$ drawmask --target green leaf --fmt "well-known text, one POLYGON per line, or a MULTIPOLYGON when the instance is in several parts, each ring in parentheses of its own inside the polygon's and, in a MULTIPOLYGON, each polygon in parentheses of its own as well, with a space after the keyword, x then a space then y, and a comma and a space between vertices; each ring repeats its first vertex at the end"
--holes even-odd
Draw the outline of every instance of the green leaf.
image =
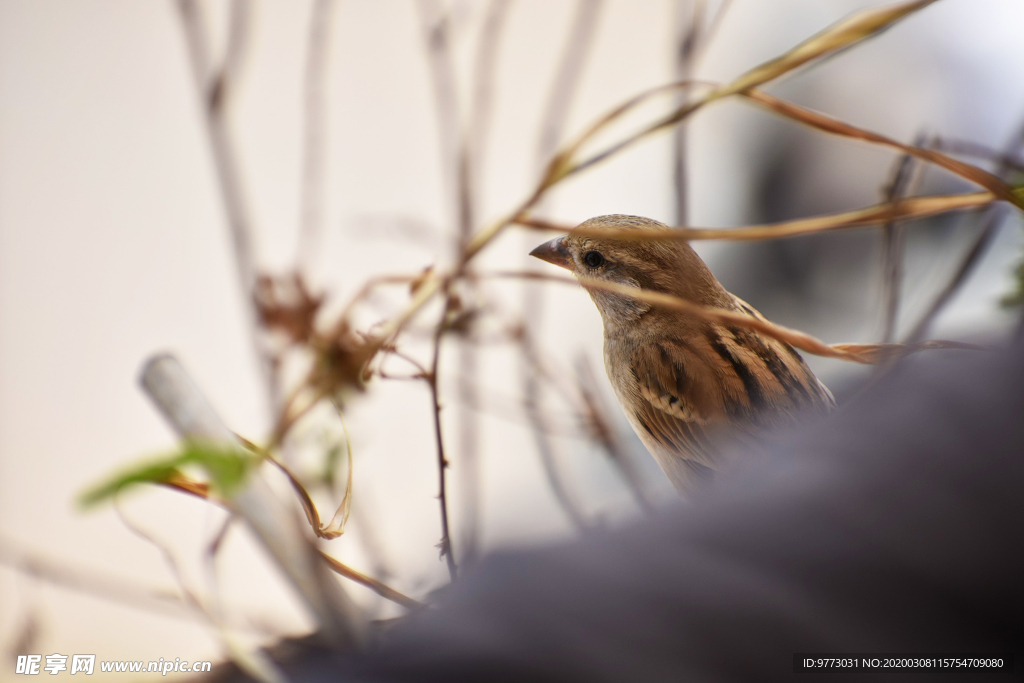
POLYGON ((225 497, 230 497, 243 487, 249 472, 260 462, 257 457, 239 450, 199 443, 191 443, 186 446, 182 456, 187 463, 202 466, 210 480, 211 487, 225 497))
POLYGON ((186 442, 181 451, 167 457, 131 466, 112 476, 105 481, 85 491, 79 498, 79 504, 83 507, 92 507, 116 495, 124 489, 142 484, 164 483, 181 474, 180 469, 189 466, 198 466, 206 476, 212 489, 223 497, 230 497, 242 487, 249 473, 259 462, 258 458, 236 449, 199 442, 186 442))
POLYGON ((168 481, 178 474, 177 458, 170 460, 165 460, 139 464, 123 471, 111 477, 107 480, 85 491, 79 498, 79 504, 84 508, 92 507, 99 503, 111 498, 123 489, 136 485, 146 483, 162 483, 168 481))

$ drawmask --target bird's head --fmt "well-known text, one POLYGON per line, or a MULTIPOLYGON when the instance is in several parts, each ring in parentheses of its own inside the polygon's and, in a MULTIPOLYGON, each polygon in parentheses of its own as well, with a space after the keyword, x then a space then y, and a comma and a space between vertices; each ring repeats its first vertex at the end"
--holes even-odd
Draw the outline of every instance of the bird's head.
POLYGON ((720 306, 729 296, 685 240, 644 240, 642 231, 669 232, 668 226, 654 220, 630 215, 606 215, 586 220, 568 234, 539 245, 530 255, 571 271, 592 296, 606 324, 628 324, 650 310, 650 305, 634 298, 600 288, 594 281, 664 293, 703 305, 720 306), (622 238, 615 238, 615 231, 625 231, 622 238))

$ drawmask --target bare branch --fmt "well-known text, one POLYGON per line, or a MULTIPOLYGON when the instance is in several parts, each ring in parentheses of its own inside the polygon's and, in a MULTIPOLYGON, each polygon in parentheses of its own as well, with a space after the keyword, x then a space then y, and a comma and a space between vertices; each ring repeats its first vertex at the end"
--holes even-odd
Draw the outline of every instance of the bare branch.
MULTIPOLYGON (((695 71, 694 57, 702 29, 705 0, 677 0, 675 8, 677 29, 674 71, 676 81, 690 81, 695 71)), ((688 222, 687 197, 688 189, 687 166, 687 133, 688 127, 684 122, 673 129, 673 159, 675 206, 675 224, 685 226, 688 222)), ((682 107, 689 95, 689 88, 678 91, 676 98, 676 107, 682 107)))
POLYGON ((578 389, 585 410, 586 425, 593 439, 597 441, 606 452, 633 496, 640 509, 648 513, 653 511, 654 507, 648 487, 634 461, 623 445, 609 417, 609 412, 600 399, 595 374, 586 356, 581 354, 577 357, 576 370, 578 389))
MULTIPOLYGON (((886 343, 893 341, 897 321, 903 276, 903 232, 897 221, 891 220, 882 226, 884 244, 883 257, 883 296, 886 303, 883 326, 882 341, 886 343)), ((894 164, 890 181, 884 190, 883 200, 892 203, 914 193, 911 184, 915 168, 913 157, 905 153, 894 164)), ((925 142, 920 134, 913 145, 920 146, 925 142)), ((917 174, 918 182, 924 174, 917 174)))
MULTIPOLYGON (((440 0, 419 0, 417 4, 419 12, 434 93, 435 106, 437 114, 442 170, 441 176, 446 188, 445 197, 458 198, 461 194, 458 185, 461 151, 462 127, 457 84, 451 49, 451 18, 440 0)), ((467 207, 460 201, 454 201, 452 214, 457 224, 461 226, 471 217, 462 214, 467 207)), ((457 244, 461 248, 461 238, 457 244)))
POLYGON ((450 295, 446 295, 446 303, 441 319, 436 327, 433 346, 433 354, 430 369, 427 378, 431 393, 439 480, 439 492, 438 497, 440 509, 442 534, 440 542, 440 554, 445 557, 450 577, 453 581, 457 578, 458 568, 454 558, 449 523, 446 482, 446 471, 449 465, 445 450, 441 418, 441 408, 438 383, 441 345, 451 305, 450 295))
MULTIPOLYGON (((163 589, 139 584, 125 577, 116 577, 80 566, 65 559, 52 558, 21 547, 10 539, 0 539, 0 563, 46 582, 126 606, 179 619, 205 621, 205 617, 195 611, 182 598, 163 589)), ((269 633, 266 625, 278 622, 279 618, 268 615, 249 615, 231 623, 232 627, 256 632, 265 635, 269 633)))
POLYGON ((307 269, 322 245, 325 149, 327 140, 327 102, 325 93, 330 53, 330 32, 334 13, 338 5, 337 0, 315 0, 312 8, 305 68, 303 106, 304 111, 303 132, 303 157, 301 211, 299 237, 296 260, 299 271, 307 269))
POLYGON ((257 276, 257 262, 253 228, 228 118, 228 111, 233 87, 243 63, 250 21, 249 16, 251 5, 247 0, 233 0, 231 7, 230 30, 226 55, 222 68, 215 72, 210 61, 205 18, 197 0, 177 0, 197 93, 204 108, 204 123, 232 241, 240 292, 246 303, 246 310, 253 345, 264 383, 270 416, 275 415, 279 407, 281 395, 275 360, 261 335, 258 312, 254 299, 257 276))
MULTIPOLYGON (((587 527, 585 516, 561 478, 555 458, 555 451, 550 438, 550 427, 546 424, 543 386, 534 370, 539 352, 534 341, 540 337, 543 320, 544 300, 539 285, 526 282, 523 290, 524 332, 521 339, 520 373, 524 395, 524 405, 535 444, 548 480, 557 500, 569 519, 579 528, 587 527)), ((567 39, 557 66, 543 115, 538 137, 537 166, 542 170, 560 145, 571 106, 575 98, 591 47, 604 0, 577 0, 567 39)), ((527 270, 532 270, 540 266, 526 255, 527 270)), ((523 249, 524 255, 528 253, 530 246, 523 249)))
MULTIPOLYGON (((547 411, 541 409, 539 402, 542 395, 539 384, 533 379, 534 394, 527 393, 524 397, 524 404, 546 479, 556 501, 572 524, 579 530, 583 530, 591 526, 582 507, 566 482, 560 470, 560 458, 549 435, 552 430, 548 424, 547 411)), ((542 367, 536 343, 530 340, 528 331, 524 331, 521 348, 525 364, 531 367, 542 367)))
MULTIPOLYGON (((997 234, 999 228, 1010 213, 1006 206, 991 206, 982 215, 979 233, 966 252, 946 285, 940 290, 931 304, 908 334, 907 341, 913 343, 923 338, 934 321, 952 299, 980 261, 997 234)), ((996 175, 1003 177, 1015 168, 1012 161, 1019 155, 1024 147, 1024 126, 1016 132, 1007 146, 1006 152, 997 156, 1000 160, 996 175)), ((942 146, 941 140, 936 146, 942 146)))

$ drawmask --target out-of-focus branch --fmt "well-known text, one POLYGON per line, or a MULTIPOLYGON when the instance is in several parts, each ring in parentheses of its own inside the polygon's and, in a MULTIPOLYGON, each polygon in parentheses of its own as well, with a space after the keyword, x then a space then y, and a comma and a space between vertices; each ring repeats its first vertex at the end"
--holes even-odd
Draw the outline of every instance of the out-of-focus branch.
POLYGON ((330 52, 330 31, 334 13, 338 5, 337 0, 314 0, 310 23, 304 77, 303 112, 303 157, 300 226, 296 259, 298 271, 302 272, 308 268, 322 245, 325 151, 327 139, 326 124, 327 103, 325 94, 330 52))
MULTIPOLYGON (((491 126, 497 62, 506 17, 512 0, 491 0, 487 8, 479 38, 468 121, 463 132, 459 155, 457 186, 458 220, 458 247, 461 252, 475 229, 480 200, 480 186, 484 165, 487 140, 491 126)), ((460 476, 463 506, 463 563, 473 562, 477 556, 481 524, 482 507, 480 503, 481 492, 479 426, 478 413, 463 409, 459 415, 460 430, 459 447, 460 476)), ((461 393, 473 404, 477 399, 478 349, 467 337, 461 345, 459 380, 461 393)), ((472 281, 467 281, 465 286, 473 288, 472 281)))
POLYGON ((542 367, 536 342, 529 338, 529 332, 524 330, 521 348, 525 370, 533 381, 534 395, 527 393, 524 398, 524 404, 544 472, 550 488, 557 502, 573 525, 580 531, 590 526, 586 515, 560 470, 560 460, 550 437, 551 430, 545 412, 540 409, 541 384, 534 379, 532 368, 542 367))
MULTIPOLYGON (((938 293, 932 303, 923 314, 907 336, 907 343, 915 343, 924 338, 934 321, 956 294, 980 261, 997 234, 999 228, 1010 213, 1006 205, 989 206, 982 215, 980 228, 978 234, 964 255, 948 282, 938 293)), ((997 156, 1000 160, 996 173, 1001 178, 1015 168, 1012 162, 1024 149, 1024 126, 1012 138, 1005 152, 997 156)), ((936 144, 936 148, 944 148, 940 139, 936 144)))
POLYGON ((604 0, 577 0, 569 33, 550 88, 542 119, 537 149, 538 167, 543 168, 561 143, 568 115, 578 90, 580 81, 591 47, 604 0))
MULTIPOLYGON (((882 226, 884 244, 883 253, 883 297, 886 303, 883 326, 882 341, 886 343, 893 341, 896 328, 903 277, 903 231, 896 220, 890 220, 882 226)), ((892 203, 900 200, 913 193, 911 180, 914 176, 915 166, 914 159, 908 154, 904 154, 895 162, 890 179, 883 191, 883 200, 892 203)), ((920 134, 913 145, 919 146, 925 142, 920 134)), ((924 174, 917 174, 918 181, 924 174)))
MULTIPOLYGON (((324 637, 334 646, 353 646, 362 642, 364 626, 355 605, 327 571, 314 546, 308 541, 296 516, 278 499, 258 472, 253 472, 244 489, 226 500, 227 507, 246 523, 290 581, 317 622, 324 637)), ((181 439, 206 442, 227 448, 236 448, 237 438, 223 423, 181 365, 173 356, 162 355, 149 359, 143 370, 140 383, 181 439)))
MULTIPOLYGON (((689 81, 695 71, 694 56, 701 32, 705 7, 705 0, 677 0, 675 8, 676 18, 676 45, 674 71, 676 81, 689 81)), ((684 122, 673 129, 673 186, 675 198, 675 224, 685 226, 688 222, 687 132, 688 125, 684 122)), ((682 106, 690 90, 684 89, 677 94, 677 107, 682 106)))
MULTIPOLYGON (((162 589, 138 584, 124 577, 114 577, 70 563, 65 559, 52 558, 27 549, 8 539, 0 539, 0 563, 49 583, 130 607, 180 619, 193 620, 205 619, 180 597, 162 589)), ((278 620, 268 615, 251 615, 232 622, 231 627, 257 632, 265 635, 269 633, 267 626, 278 620)))
POLYGON ((953 272, 952 276, 936 295, 932 303, 924 313, 907 336, 907 343, 914 343, 923 339, 939 314, 949 303, 974 270, 996 236, 999 227, 1009 215, 1010 209, 1004 205, 989 207, 984 213, 978 233, 953 272))
MULTIPOLYGON (((511 4, 511 0, 490 0, 483 20, 472 87, 469 115, 464 124, 460 116, 457 83, 453 62, 450 12, 446 12, 438 0, 421 0, 419 5, 437 112, 444 179, 454 206, 456 254, 462 254, 475 226, 479 191, 478 187, 491 120, 496 64, 506 15, 511 4)), ((459 456, 461 491, 465 509, 465 521, 463 561, 471 561, 476 554, 480 521, 479 432, 477 415, 471 411, 461 411, 460 416, 459 456)), ((461 344, 459 358, 460 392, 471 396, 476 394, 475 382, 478 361, 476 348, 469 342, 461 344)), ((472 288, 472 281, 466 281, 465 286, 472 288)), ((453 289, 448 288, 446 293, 450 298, 453 289)), ((438 336, 438 345, 443 334, 438 336)))
POLYGON ((433 87, 441 155, 442 179, 445 189, 445 196, 455 201, 450 205, 458 228, 459 239, 456 245, 460 249, 462 245, 461 233, 468 216, 461 215, 469 206, 460 199, 461 193, 458 185, 462 131, 462 119, 460 112, 457 83, 451 48, 451 17, 440 0, 420 0, 417 4, 425 40, 426 54, 433 87))
POLYGON ((576 367, 577 383, 581 401, 585 410, 586 426, 592 438, 598 442, 606 452, 633 496, 638 506, 644 511, 649 513, 653 511, 654 507, 648 487, 636 465, 635 461, 623 445, 615 429, 606 407, 600 399, 595 374, 586 356, 582 354, 577 357, 576 367))
MULTIPOLYGON (((676 81, 689 82, 694 78, 701 60, 709 47, 731 4, 731 0, 722 0, 709 23, 705 27, 706 0, 676 0, 676 60, 674 66, 676 81)), ((675 202, 675 224, 688 225, 688 178, 687 165, 688 143, 688 124, 684 121, 673 129, 673 141, 674 159, 673 163, 675 202)), ((685 87, 677 93, 676 106, 683 107, 690 92, 691 87, 685 87)))
MULTIPOLYGON (((536 447, 553 493, 568 517, 579 529, 586 526, 585 516, 561 478, 550 436, 551 428, 546 424, 543 386, 534 370, 539 352, 535 345, 542 333, 544 300, 539 284, 525 282, 523 290, 524 329, 519 371, 524 392, 524 405, 536 447)), ((537 168, 543 170, 561 142, 571 106, 577 92, 590 50, 604 0, 577 0, 568 36, 558 63, 542 117, 537 149, 537 168)), ((528 271, 540 267, 527 255, 533 245, 524 240, 523 251, 528 271)))
POLYGON ((459 215, 458 220, 460 249, 464 247, 475 225, 479 201, 479 184, 486 155, 487 141, 491 128, 498 56, 502 42, 507 14, 512 4, 511 0, 490 0, 483 20, 476 57, 470 104, 470 112, 463 134, 459 154, 458 187, 459 215))
POLYGON ((273 417, 280 407, 281 395, 276 360, 263 339, 254 295, 257 279, 257 262, 253 227, 228 119, 231 94, 243 64, 249 30, 251 3, 246 0, 232 0, 226 54, 221 68, 215 70, 210 61, 206 22, 198 0, 177 0, 197 93, 203 106, 205 127, 231 237, 240 291, 244 299, 255 353, 264 383, 269 411, 273 417))

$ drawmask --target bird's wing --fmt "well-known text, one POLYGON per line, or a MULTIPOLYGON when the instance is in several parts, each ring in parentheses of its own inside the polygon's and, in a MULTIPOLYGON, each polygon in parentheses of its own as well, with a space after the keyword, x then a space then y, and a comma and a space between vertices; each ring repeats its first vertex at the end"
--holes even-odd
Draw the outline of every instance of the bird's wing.
POLYGON ((685 339, 666 337, 635 347, 630 368, 641 400, 634 403, 634 420, 646 433, 646 440, 706 467, 715 468, 717 441, 727 429, 730 437, 748 440, 763 428, 790 423, 797 412, 809 408, 829 408, 835 404, 831 395, 789 345, 742 328, 714 324, 707 327, 703 335, 690 335, 685 339))
POLYGON ((714 468, 716 448, 710 438, 710 431, 727 420, 723 402, 716 399, 716 388, 722 380, 702 358, 698 350, 690 343, 674 339, 664 339, 634 347, 630 367, 639 399, 631 402, 634 421, 643 431, 640 436, 657 450, 670 452, 708 468, 714 468))

